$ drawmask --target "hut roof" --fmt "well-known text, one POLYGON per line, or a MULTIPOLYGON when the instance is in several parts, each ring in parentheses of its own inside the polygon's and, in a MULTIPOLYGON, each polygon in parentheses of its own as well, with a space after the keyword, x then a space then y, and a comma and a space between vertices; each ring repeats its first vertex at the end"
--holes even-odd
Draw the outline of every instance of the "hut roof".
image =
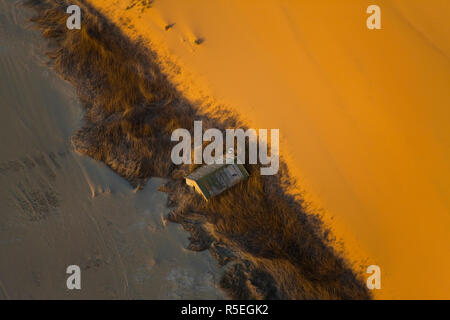
POLYGON ((195 181, 201 193, 207 200, 213 196, 214 196, 233 186, 242 180, 246 179, 249 175, 245 168, 242 164, 225 164, 215 164, 202 166, 186 177, 188 179, 195 181))

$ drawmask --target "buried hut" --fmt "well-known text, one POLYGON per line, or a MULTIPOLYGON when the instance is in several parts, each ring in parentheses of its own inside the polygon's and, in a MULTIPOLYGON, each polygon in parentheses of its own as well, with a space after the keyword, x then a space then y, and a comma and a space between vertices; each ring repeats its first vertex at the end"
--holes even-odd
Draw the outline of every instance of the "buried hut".
POLYGON ((247 171, 243 165, 234 163, 230 164, 223 163, 225 164, 216 164, 206 165, 199 168, 186 177, 186 184, 194 188, 196 192, 200 193, 207 201, 212 197, 217 195, 235 185, 241 181, 247 179, 249 175, 247 171))

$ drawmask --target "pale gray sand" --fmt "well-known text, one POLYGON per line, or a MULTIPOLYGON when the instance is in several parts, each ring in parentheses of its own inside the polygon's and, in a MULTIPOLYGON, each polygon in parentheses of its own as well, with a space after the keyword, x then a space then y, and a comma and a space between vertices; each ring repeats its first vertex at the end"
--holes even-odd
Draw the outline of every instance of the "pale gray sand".
POLYGON ((102 164, 74 153, 70 144, 70 136, 80 123, 82 111, 73 88, 57 76, 45 63, 46 41, 25 22, 31 13, 19 5, 19 1, 7 0, 0 3, 0 138, 0 298, 14 299, 129 298, 157 299, 162 298, 182 298, 201 299, 224 298, 214 283, 220 278, 217 264, 207 252, 197 253, 186 250, 188 234, 178 225, 164 222, 166 195, 156 190, 163 181, 155 178, 148 183, 145 189, 137 193, 123 180, 102 164), (81 291, 69 291, 66 287, 66 267, 72 264, 79 265, 82 270, 81 291))

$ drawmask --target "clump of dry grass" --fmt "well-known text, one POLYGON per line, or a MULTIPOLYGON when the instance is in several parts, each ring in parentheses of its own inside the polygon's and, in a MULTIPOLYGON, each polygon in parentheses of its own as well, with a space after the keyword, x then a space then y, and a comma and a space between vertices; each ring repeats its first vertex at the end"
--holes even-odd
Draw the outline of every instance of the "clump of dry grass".
POLYGON ((303 299, 369 299, 370 295, 363 282, 331 247, 319 218, 305 212, 302 203, 286 192, 293 182, 284 163, 276 176, 260 176, 258 165, 246 166, 251 175, 247 182, 242 183, 207 202, 186 187, 182 178, 195 168, 187 165, 176 167, 170 162, 170 151, 173 145, 169 138, 173 130, 179 128, 193 128, 193 120, 203 120, 203 127, 227 128, 234 127, 240 122, 232 116, 205 116, 179 94, 160 70, 154 53, 139 43, 134 43, 127 39, 118 28, 82 0, 71 0, 70 4, 78 4, 83 10, 82 30, 67 30, 65 9, 69 4, 67 0, 32 0, 27 3, 37 10, 37 15, 34 19, 45 37, 50 39, 51 49, 49 55, 56 69, 77 88, 79 96, 85 107, 84 125, 72 138, 76 150, 105 163, 135 186, 142 186, 150 176, 159 176, 171 179, 163 188, 169 195, 169 205, 174 209, 168 218, 183 225, 191 233, 189 249, 194 250, 208 250, 226 270, 220 285, 232 298, 303 299))

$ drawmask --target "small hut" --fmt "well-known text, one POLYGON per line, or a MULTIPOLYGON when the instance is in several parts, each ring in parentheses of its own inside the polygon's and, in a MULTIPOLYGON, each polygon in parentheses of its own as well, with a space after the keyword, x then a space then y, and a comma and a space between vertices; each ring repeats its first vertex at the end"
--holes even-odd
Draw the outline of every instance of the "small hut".
POLYGON ((243 165, 234 163, 232 164, 225 164, 216 164, 206 165, 199 168, 186 177, 186 184, 192 187, 208 201, 211 197, 215 196, 237 184, 241 181, 247 179, 249 175, 247 171, 243 165))

